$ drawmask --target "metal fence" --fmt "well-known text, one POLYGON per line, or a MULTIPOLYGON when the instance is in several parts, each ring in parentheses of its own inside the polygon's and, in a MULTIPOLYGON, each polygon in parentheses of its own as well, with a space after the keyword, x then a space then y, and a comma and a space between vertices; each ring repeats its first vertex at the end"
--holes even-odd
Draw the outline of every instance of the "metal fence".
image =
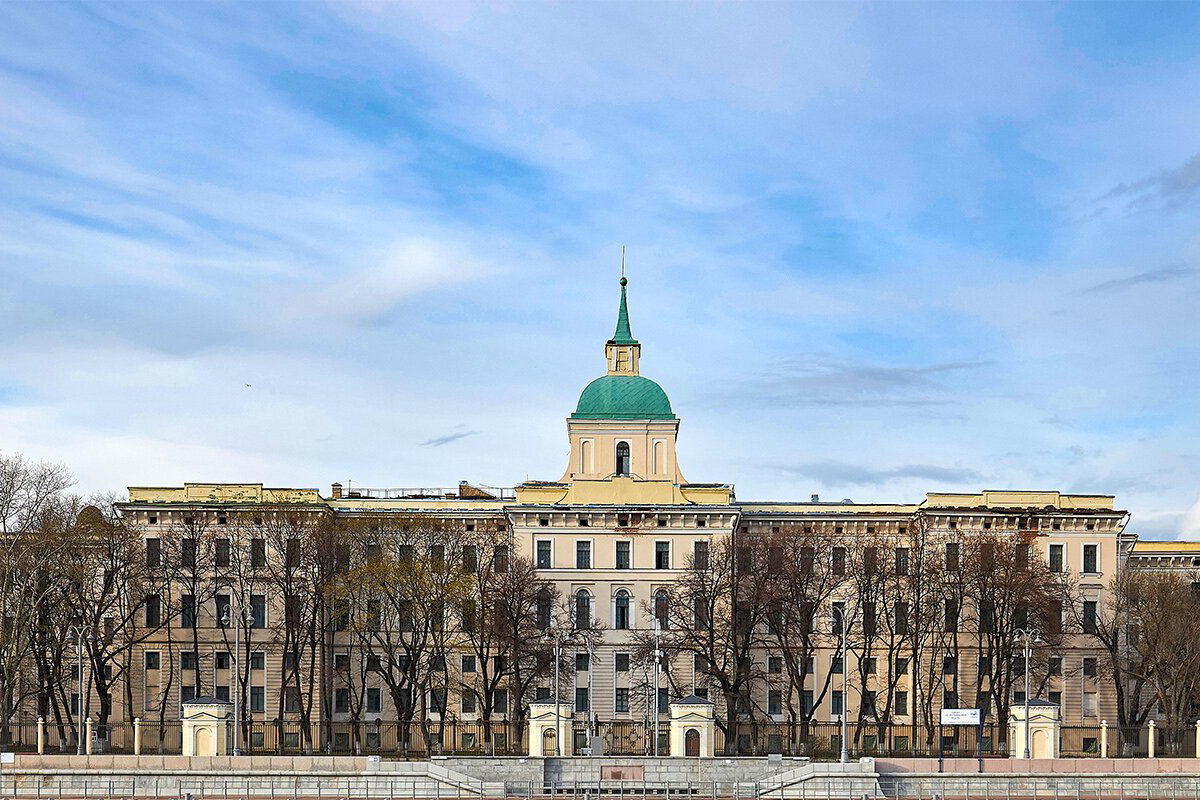
MULTIPOLYGON (((510 722, 481 723, 456 721, 403 723, 392 721, 342 722, 304 724, 296 721, 245 721, 240 742, 244 753, 275 754, 336 753, 418 758, 434 755, 527 755, 526 726, 510 722)), ((850 756, 889 756, 1004 757, 1021 745, 1007 742, 1007 727, 996 723, 984 724, 982 731, 965 727, 939 729, 918 725, 847 724, 847 749, 850 756)), ((820 760, 838 758, 841 748, 841 725, 834 722, 787 723, 775 722, 742 723, 727 733, 717 726, 714 753, 748 756, 776 754, 811 757, 820 760)), ((589 745, 589 735, 599 737, 605 755, 669 755, 668 722, 660 722, 657 751, 654 746, 654 726, 643 721, 600 721, 590 731, 584 722, 575 719, 567 747, 572 754, 582 754, 589 745)), ((1145 757, 1150 753, 1147 727, 1126 728, 1094 726, 1062 726, 1060 733, 1060 755, 1072 757, 1099 757, 1105 735, 1109 757, 1145 757)), ((175 754, 182 750, 182 733, 179 721, 142 721, 141 752, 175 754)), ((1157 727, 1155 756, 1195 756, 1196 727, 1157 727)), ((93 729, 93 752, 132 753, 134 740, 132 724, 123 722, 93 729)), ((37 749, 37 723, 22 721, 0 728, 0 749, 29 752, 37 749)), ((74 753, 78 742, 73 727, 46 722, 45 752, 74 753)))

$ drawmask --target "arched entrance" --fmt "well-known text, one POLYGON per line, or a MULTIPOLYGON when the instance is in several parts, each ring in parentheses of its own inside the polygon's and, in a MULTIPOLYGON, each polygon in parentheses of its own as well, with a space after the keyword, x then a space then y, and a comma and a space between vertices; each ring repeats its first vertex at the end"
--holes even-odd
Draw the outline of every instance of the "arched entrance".
POLYGON ((700 735, 698 730, 694 728, 689 728, 685 734, 685 756, 700 756, 700 735))
POLYGON ((542 751, 545 756, 558 756, 556 735, 554 729, 546 729, 543 733, 543 746, 542 751))

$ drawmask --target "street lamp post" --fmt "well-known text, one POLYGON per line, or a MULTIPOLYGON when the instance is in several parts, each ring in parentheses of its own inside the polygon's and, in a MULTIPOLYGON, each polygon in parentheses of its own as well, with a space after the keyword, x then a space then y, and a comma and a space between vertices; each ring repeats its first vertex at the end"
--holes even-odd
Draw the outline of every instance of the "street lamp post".
POLYGON ((1030 744, 1031 740, 1029 722, 1030 664, 1033 645, 1042 641, 1039 632, 1034 629, 1018 629, 1015 633, 1015 640, 1023 646, 1024 658, 1024 758, 1027 761, 1030 757, 1030 744))
POLYGON ((252 622, 247 617, 247 613, 237 597, 231 597, 229 606, 222 617, 221 623, 227 627, 232 623, 235 627, 235 636, 232 657, 235 681, 233 706, 234 714, 234 730, 233 757, 241 756, 240 742, 241 738, 240 703, 243 686, 240 665, 239 649, 242 627, 244 623, 248 628, 252 622), (233 613, 236 605, 237 613, 233 613))
POLYGON ((555 628, 548 631, 545 635, 553 645, 554 661, 554 680, 555 734, 556 748, 559 755, 563 755, 561 717, 560 670, 563 645, 574 642, 570 632, 559 628, 555 628))
POLYGON ((76 719, 77 743, 77 755, 83 755, 85 751, 83 727, 84 710, 85 706, 83 668, 83 642, 88 638, 85 629, 82 625, 71 625, 67 630, 68 637, 75 637, 76 641, 78 700, 76 719))
POLYGON ((841 763, 848 763, 847 733, 847 720, 848 698, 847 675, 848 670, 846 658, 847 652, 846 619, 846 609, 843 604, 840 611, 841 657, 841 666, 843 678, 842 683, 841 735, 841 746, 840 759, 841 763))
POLYGON ((654 635, 655 641, 653 687, 654 691, 653 700, 653 734, 654 738, 653 747, 654 756, 659 756, 659 727, 660 723, 659 692, 659 675, 663 653, 661 649, 660 639, 661 633, 661 621, 656 617, 654 621, 654 635))

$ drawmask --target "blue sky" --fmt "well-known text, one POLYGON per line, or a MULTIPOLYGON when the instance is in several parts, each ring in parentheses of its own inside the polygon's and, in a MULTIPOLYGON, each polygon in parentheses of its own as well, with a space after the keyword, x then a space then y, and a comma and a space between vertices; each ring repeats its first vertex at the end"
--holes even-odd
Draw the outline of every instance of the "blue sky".
POLYGON ((643 344, 643 372, 665 386, 681 419, 680 461, 690 480, 733 482, 741 499, 919 500, 926 491, 1014 487, 1115 494, 1143 536, 1200 535, 1200 320, 1200 4, 462 4, 0 4, 0 449, 70 463, 83 490, 214 480, 325 487, 334 480, 374 486, 451 485, 462 479, 498 486, 559 477, 566 462, 565 420, 584 384, 603 370, 602 347, 614 324, 620 246, 627 245, 633 331, 643 344))

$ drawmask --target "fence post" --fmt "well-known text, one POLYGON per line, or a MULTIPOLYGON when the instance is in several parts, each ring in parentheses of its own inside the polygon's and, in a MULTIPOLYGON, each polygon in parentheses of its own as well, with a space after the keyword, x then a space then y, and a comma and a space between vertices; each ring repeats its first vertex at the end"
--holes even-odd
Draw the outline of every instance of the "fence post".
POLYGON ((1200 719, 1198 719, 1196 723, 1195 755, 1198 758, 1200 758, 1200 719))
POLYGON ((134 755, 141 755, 141 726, 140 717, 135 717, 133 724, 133 751, 134 755))
MULTIPOLYGON (((43 755, 45 748, 45 721, 43 717, 39 716, 37 719, 37 747, 39 755, 43 755)), ((1200 730, 1200 722, 1198 722, 1198 730, 1200 730)))
POLYGON ((1107 735, 1108 725, 1107 720, 1101 720, 1100 758, 1107 758, 1108 754, 1108 748, 1107 735))
POLYGON ((85 751, 88 756, 92 755, 93 747, 93 723, 92 719, 89 715, 86 720, 85 730, 86 740, 86 747, 85 751))
POLYGON ((1156 749, 1155 722, 1152 718, 1148 724, 1148 758, 1154 758, 1156 749))

